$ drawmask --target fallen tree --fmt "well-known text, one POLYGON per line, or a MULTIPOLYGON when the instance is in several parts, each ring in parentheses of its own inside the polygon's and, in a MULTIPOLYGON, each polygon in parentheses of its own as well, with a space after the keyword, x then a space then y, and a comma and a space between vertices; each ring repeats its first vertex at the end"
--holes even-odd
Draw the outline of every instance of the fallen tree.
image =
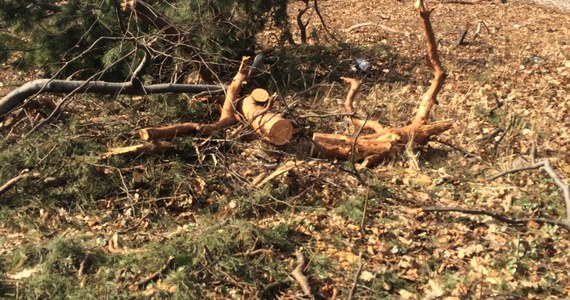
POLYGON ((354 99, 360 87, 360 81, 350 78, 342 78, 345 82, 349 84, 350 88, 344 104, 344 110, 350 115, 353 125, 358 129, 356 136, 349 136, 338 134, 323 133, 317 132, 313 134, 311 155, 319 157, 345 160, 362 161, 365 166, 377 164, 391 154, 400 150, 409 143, 425 145, 433 135, 438 135, 452 127, 452 121, 446 121, 428 123, 430 111, 437 102, 437 96, 443 85, 446 75, 440 61, 434 34, 430 19, 431 10, 427 8, 423 0, 416 0, 415 7, 421 16, 427 47, 427 54, 430 65, 434 71, 434 78, 429 89, 422 96, 417 113, 411 124, 400 128, 383 127, 379 122, 358 117, 354 113, 354 99), (363 130, 372 130, 376 133, 360 135, 363 130))

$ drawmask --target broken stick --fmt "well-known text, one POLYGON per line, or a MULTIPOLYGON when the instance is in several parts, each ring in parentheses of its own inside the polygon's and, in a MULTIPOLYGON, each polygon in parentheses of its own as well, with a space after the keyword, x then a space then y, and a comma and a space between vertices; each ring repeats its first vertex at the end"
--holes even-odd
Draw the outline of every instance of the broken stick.
POLYGON ((301 287, 306 296, 307 296, 311 299, 314 299, 307 277, 303 274, 303 271, 306 265, 306 259, 301 250, 297 250, 296 252, 297 260, 297 265, 293 271, 292 270, 291 274, 301 287))

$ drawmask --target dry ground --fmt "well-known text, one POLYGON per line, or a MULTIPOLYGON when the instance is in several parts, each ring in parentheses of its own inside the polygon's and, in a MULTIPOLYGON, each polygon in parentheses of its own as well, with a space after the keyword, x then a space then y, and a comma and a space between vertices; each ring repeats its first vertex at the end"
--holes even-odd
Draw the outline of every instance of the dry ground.
MULTIPOLYGON (((191 160, 181 154, 98 161, 96 156, 106 148, 134 141, 105 132, 143 127, 126 114, 125 118, 105 123, 62 123, 49 132, 72 131, 66 141, 68 149, 38 134, 37 156, 41 158, 50 153, 69 156, 60 160, 77 168, 65 177, 68 182, 37 187, 31 184, 3 195, 0 221, 2 268, 6 273, 0 286, 0 296, 45 297, 79 296, 102 297, 202 297, 224 299, 277 298, 292 299, 304 293, 288 275, 296 265, 295 251, 301 248, 309 260, 305 271, 316 297, 347 299, 352 288, 355 299, 510 299, 514 298, 563 299, 570 297, 569 232, 563 228, 531 222, 522 226, 511 226, 487 217, 451 213, 425 214, 419 207, 437 205, 482 209, 516 217, 564 218, 564 205, 561 195, 546 174, 534 170, 488 182, 487 177, 531 160, 532 148, 537 160, 550 159, 562 179, 570 180, 570 15, 526 4, 485 1, 440 1, 432 17, 442 61, 449 74, 432 119, 453 119, 456 125, 440 139, 451 146, 434 142, 420 152, 418 169, 409 155, 402 155, 371 170, 360 170, 365 185, 348 172, 352 165, 292 157, 293 149, 270 149, 262 143, 244 141, 222 146, 201 140, 189 146, 181 142, 184 152, 200 148, 191 160), (298 165, 262 187, 252 184, 290 160, 298 165), (13 201, 28 189, 37 193, 24 208, 13 201), (50 198, 50 206, 43 207, 43 193, 59 192, 60 202, 50 198), (87 182, 105 183, 105 192, 88 190, 87 182), (139 283, 157 270, 162 270, 152 281, 139 283), (459 38, 466 29, 465 45, 458 45, 459 38), (84 146, 85 139, 95 142, 95 146, 84 146), (50 277, 64 278, 52 284, 50 277), (134 179, 142 174, 142 183, 134 179)), ((431 80, 419 18, 408 1, 382 0, 360 1, 319 1, 326 26, 343 43, 361 51, 337 51, 336 73, 354 74, 347 68, 355 53, 371 62, 374 68, 365 76, 359 107, 382 121, 398 127, 410 119, 418 99, 431 80), (379 23, 386 27, 363 26, 347 31, 350 27, 367 22, 379 23)), ((285 97, 307 111, 336 113, 346 90, 331 77, 285 97)), ((299 118, 298 124, 339 132, 349 131, 346 120, 336 117, 324 119, 299 118)), ((314 12, 308 27, 310 44, 339 44, 326 34, 314 12)), ((80 115, 82 107, 98 102, 88 98, 71 109, 70 120, 80 115)), ((9 73, 1 81, 6 85, 17 82, 19 75, 9 73)), ((2 156, 2 163, 16 162, 20 155, 2 156)), ((18 174, 0 174, 3 182, 18 174)), ((291 15, 295 15, 300 2, 291 6, 291 15)), ((289 114, 292 119, 303 114, 293 110, 289 114)), ((94 116, 81 115, 87 121, 94 116)))

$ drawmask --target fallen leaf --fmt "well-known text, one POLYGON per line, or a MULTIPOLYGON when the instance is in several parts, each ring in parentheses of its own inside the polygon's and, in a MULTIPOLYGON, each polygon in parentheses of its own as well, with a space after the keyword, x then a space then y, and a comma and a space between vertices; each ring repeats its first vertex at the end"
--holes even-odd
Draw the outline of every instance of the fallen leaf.
POLYGON ((375 275, 368 271, 364 270, 360 275, 360 279, 366 282, 368 282, 374 279, 375 277, 375 275))

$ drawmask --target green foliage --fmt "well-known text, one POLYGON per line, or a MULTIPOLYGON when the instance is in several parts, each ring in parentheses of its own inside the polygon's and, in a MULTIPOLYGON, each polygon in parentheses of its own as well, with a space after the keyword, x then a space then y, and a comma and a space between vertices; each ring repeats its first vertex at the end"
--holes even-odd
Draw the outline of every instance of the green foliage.
POLYGON ((364 210, 364 205, 366 200, 361 197, 352 197, 342 202, 335 210, 335 212, 344 218, 358 224, 362 221, 364 210))
MULTIPOLYGON (((83 1, 73 0, 50 5, 37 4, 37 2, 4 0, 0 6, 0 19, 4 20, 3 27, 8 28, 0 34, 0 44, 4 45, 0 50, 0 60, 5 61, 11 58, 14 65, 22 69, 41 68, 49 75, 57 75, 61 78, 65 78, 73 74, 74 78, 88 78, 98 72, 105 71, 97 77, 109 80, 123 80, 128 77, 140 58, 135 58, 133 54, 134 42, 124 39, 125 35, 120 28, 116 9, 112 1, 95 0, 83 1), (11 56, 11 52, 19 54, 11 56)), ((270 24, 282 28, 284 33, 289 31, 286 15, 287 0, 254 1, 217 0, 213 1, 200 1, 172 1, 167 5, 160 1, 147 1, 157 10, 166 15, 169 19, 183 30, 187 30, 193 46, 201 52, 203 59, 219 63, 228 64, 224 58, 235 59, 247 53, 253 53, 256 45, 256 34, 270 24)), ((155 59, 154 70, 168 77, 176 62, 169 49, 176 46, 164 41, 151 45, 156 51, 171 54, 155 59)), ((156 33, 156 29, 133 17, 127 17, 130 34, 134 35, 139 43, 144 43, 150 35, 156 33)), ((179 57, 184 61, 190 57, 179 57)))

